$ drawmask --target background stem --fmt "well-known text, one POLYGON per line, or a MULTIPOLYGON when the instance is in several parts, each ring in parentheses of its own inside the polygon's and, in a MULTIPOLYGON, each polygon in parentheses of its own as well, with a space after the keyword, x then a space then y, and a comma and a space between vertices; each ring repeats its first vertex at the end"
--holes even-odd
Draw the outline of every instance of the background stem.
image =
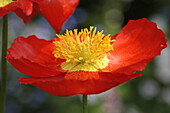
POLYGON ((87 95, 83 95, 83 113, 88 113, 88 109, 87 100, 87 95))
POLYGON ((6 16, 3 16, 3 21, 2 36, 2 49, 1 64, 1 88, 0 103, 0 113, 5 113, 5 109, 6 93, 7 77, 7 62, 5 56, 6 58, 7 53, 7 49, 8 33, 8 15, 4 15, 6 16))

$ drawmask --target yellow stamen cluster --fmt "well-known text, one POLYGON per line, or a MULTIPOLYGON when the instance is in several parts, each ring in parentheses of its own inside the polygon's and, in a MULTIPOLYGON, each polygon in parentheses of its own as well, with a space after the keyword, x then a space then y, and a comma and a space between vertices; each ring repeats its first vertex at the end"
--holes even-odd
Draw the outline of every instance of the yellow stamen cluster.
POLYGON ((93 26, 92 28, 91 26, 89 31, 87 28, 83 29, 78 33, 76 28, 74 31, 74 32, 70 30, 71 31, 66 30, 66 34, 62 35, 57 34, 57 37, 61 40, 59 41, 54 41, 55 45, 54 51, 53 53, 56 58, 66 59, 66 63, 70 63, 74 64, 75 63, 84 64, 84 66, 88 66, 90 64, 95 63, 96 60, 98 60, 102 59, 107 56, 108 53, 109 55, 109 51, 113 50, 112 44, 110 43, 116 40, 111 40, 110 34, 106 36, 103 33, 103 29, 100 33, 99 30, 96 34, 96 26, 93 30, 93 26))
POLYGON ((3 7, 16 0, 0 0, 0 7, 3 7))

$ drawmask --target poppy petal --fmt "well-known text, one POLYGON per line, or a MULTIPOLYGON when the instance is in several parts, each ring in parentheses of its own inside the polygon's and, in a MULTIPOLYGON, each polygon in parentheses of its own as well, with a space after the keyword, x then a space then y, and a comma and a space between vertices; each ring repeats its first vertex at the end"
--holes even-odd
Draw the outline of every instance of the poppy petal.
MULTIPOLYGON (((44 78, 33 78, 35 77, 29 78, 23 78, 25 77, 19 78, 20 83, 29 84, 33 85, 39 88, 48 93, 58 96, 70 96, 78 94, 88 95, 91 94, 97 94, 105 91, 110 89, 127 81, 136 77, 141 76, 141 74, 135 73, 137 74, 127 75, 118 73, 106 72, 99 72, 99 79, 91 79, 83 80, 69 79, 65 79, 65 74, 60 74, 62 75, 52 77, 44 78)), ((98 72, 89 72, 90 74, 95 74, 98 72)), ((87 75, 88 71, 83 73, 86 75, 87 75)), ((77 74, 80 72, 74 72, 73 73, 77 74)))
POLYGON ((38 3, 40 10, 41 14, 45 17, 50 24, 56 31, 58 33, 60 30, 63 24, 69 16, 73 13, 79 2, 79 0, 33 0, 33 1, 38 3))
POLYGON ((26 15, 21 8, 18 8, 15 10, 14 11, 18 17, 19 16, 21 19, 22 17, 23 22, 26 23, 30 21, 30 20, 36 16, 37 16, 38 12, 39 12, 39 8, 37 3, 31 3, 34 5, 29 8, 33 10, 32 11, 30 14, 26 15))
POLYGON ((14 2, 13 2, 3 7, 0 7, 0 17, 1 17, 12 11, 16 9, 18 4, 18 1, 14 2))
POLYGON ((128 74, 132 74, 134 72, 138 70, 143 70, 148 63, 156 56, 160 55, 161 50, 167 47, 167 43, 166 45, 167 40, 165 38, 165 34, 159 29, 158 29, 156 24, 147 20, 148 19, 143 18, 135 21, 136 20, 131 20, 122 30, 116 37, 116 41, 113 44, 114 51, 112 51, 110 56, 108 56, 109 60, 110 60, 109 65, 102 71, 115 71, 124 73, 128 74))
POLYGON ((33 3, 29 0, 20 0, 12 2, 7 5, 3 7, 0 7, 0 17, 1 17, 12 11, 14 11, 18 9, 19 9, 27 16, 31 15, 33 10, 33 3))
POLYGON ((56 76, 56 75, 61 73, 64 72, 61 68, 60 65, 65 60, 61 59, 56 59, 52 53, 54 48, 54 44, 49 41, 43 39, 39 39, 35 36, 34 35, 32 36, 27 37, 29 38, 20 37, 15 39, 14 42, 8 50, 7 60, 16 68, 23 73, 29 75, 29 76, 40 77, 56 76))

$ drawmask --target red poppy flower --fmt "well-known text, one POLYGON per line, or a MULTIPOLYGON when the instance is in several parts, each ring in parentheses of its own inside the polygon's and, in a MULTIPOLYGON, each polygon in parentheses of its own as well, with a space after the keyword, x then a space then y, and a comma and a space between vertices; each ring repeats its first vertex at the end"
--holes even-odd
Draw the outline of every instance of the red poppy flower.
POLYGON ((66 20, 73 12, 77 6, 79 2, 79 0, 1 0, 0 3, 0 17, 1 17, 10 12, 13 11, 21 18, 23 19, 24 23, 26 23, 29 21, 38 14, 38 13, 40 9, 41 14, 46 18, 51 25, 56 31, 57 32, 59 32, 63 24, 66 20))
POLYGON ((17 38, 8 50, 9 54, 7 56, 8 61, 17 69, 21 72, 32 77, 28 78, 19 78, 20 83, 31 84, 51 94, 59 96, 69 96, 79 94, 89 95, 90 94, 97 94, 103 92, 132 79, 142 75, 134 71, 142 71, 149 62, 156 56, 160 55, 161 50, 167 47, 165 35, 160 29, 158 29, 156 24, 145 19, 135 20, 137 21, 132 20, 124 27, 120 33, 114 36, 107 35, 107 36, 103 34, 103 31, 96 33, 96 28, 90 27, 90 30, 86 29, 80 31, 82 32, 77 33, 77 30, 71 31, 66 30, 66 34, 62 35, 57 35, 59 38, 48 41, 43 39, 39 39, 35 36, 30 36, 27 38, 21 37, 17 38))

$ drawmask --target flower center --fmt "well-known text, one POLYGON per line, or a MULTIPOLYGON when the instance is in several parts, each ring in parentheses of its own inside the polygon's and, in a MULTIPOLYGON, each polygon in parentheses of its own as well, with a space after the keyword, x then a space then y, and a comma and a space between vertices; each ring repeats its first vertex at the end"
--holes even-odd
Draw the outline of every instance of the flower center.
POLYGON ((9 4, 14 1, 17 1, 15 0, 1 0, 0 3, 0 7, 3 7, 9 4))
POLYGON ((74 32, 70 30, 71 31, 66 30, 66 33, 63 35, 56 34, 60 40, 61 41, 56 41, 52 42, 55 44, 54 52, 53 53, 56 58, 66 59, 66 61, 65 62, 61 64, 61 66, 64 70, 75 71, 83 70, 86 71, 97 71, 106 67, 107 66, 109 61, 107 57, 110 53, 108 52, 113 51, 113 46, 112 48, 111 42, 115 41, 116 40, 111 40, 110 34, 106 36, 103 33, 103 29, 100 33, 99 30, 96 34, 96 26, 93 30, 93 26, 92 28, 91 26, 89 31, 87 28, 83 29, 80 30, 82 31, 78 33, 76 28, 74 31, 74 32))

